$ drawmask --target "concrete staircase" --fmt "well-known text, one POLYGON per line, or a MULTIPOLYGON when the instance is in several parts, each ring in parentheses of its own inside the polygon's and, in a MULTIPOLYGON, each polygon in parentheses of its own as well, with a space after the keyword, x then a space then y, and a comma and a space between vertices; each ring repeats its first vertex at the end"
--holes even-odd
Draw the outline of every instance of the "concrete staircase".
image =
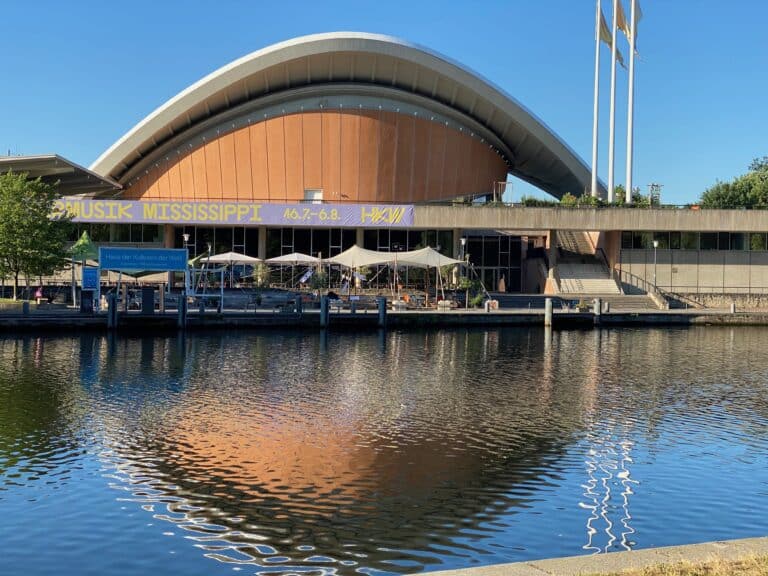
POLYGON ((595 260, 587 263, 561 262, 556 266, 560 280, 560 293, 565 294, 596 295, 621 294, 619 286, 602 263, 595 260))
POLYGON ((558 246, 560 253, 560 258, 566 260, 578 260, 584 257, 588 258, 594 258, 594 249, 590 240, 586 232, 564 230, 557 233, 558 246))
POLYGON ((594 247, 585 231, 558 231, 557 237, 559 252, 557 270, 560 281, 560 293, 567 295, 583 295, 587 296, 608 295, 618 295, 622 293, 620 288, 602 262, 596 257, 594 247))

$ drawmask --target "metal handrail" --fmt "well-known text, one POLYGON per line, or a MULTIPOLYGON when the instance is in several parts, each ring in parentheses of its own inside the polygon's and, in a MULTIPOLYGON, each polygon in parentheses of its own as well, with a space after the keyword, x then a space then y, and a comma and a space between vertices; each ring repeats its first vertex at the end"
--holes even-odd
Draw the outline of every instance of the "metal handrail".
POLYGON ((657 305, 661 309, 669 309, 669 302, 665 295, 665 293, 654 284, 636 275, 619 268, 620 280, 623 283, 627 278, 627 283, 638 288, 645 291, 657 305))

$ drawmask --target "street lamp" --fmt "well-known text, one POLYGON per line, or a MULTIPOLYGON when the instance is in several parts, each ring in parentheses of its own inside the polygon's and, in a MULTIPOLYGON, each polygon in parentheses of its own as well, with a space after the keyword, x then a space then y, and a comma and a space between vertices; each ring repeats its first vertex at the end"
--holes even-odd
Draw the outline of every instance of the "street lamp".
POLYGON ((657 282, 657 249, 659 244, 659 240, 653 240, 654 254, 654 265, 653 282, 654 288, 656 288, 657 282))

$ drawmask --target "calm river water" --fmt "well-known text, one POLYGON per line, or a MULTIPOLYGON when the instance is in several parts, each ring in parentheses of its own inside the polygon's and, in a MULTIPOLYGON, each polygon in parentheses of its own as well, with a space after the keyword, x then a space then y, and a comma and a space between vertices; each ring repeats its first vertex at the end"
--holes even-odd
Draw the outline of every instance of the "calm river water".
POLYGON ((247 333, 110 339, 104 336, 0 338, 0 573, 5 574, 366 574, 399 573, 768 534, 768 328, 697 328, 556 332, 548 340, 541 328, 374 334, 247 333))

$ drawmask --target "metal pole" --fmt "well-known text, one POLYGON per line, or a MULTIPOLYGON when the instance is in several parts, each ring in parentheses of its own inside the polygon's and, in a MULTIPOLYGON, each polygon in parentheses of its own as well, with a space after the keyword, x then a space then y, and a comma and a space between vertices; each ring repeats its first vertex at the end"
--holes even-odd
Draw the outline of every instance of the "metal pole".
POLYGON ((654 249, 654 266, 653 281, 654 289, 656 288, 657 284, 657 253, 658 241, 654 239, 653 243, 654 249))
POLYGON ((635 51, 636 19, 636 0, 630 0, 631 7, 630 42, 630 55, 629 74, 628 99, 627 149, 626 166, 626 203, 631 205, 632 199, 632 182, 633 160, 633 126, 634 104, 634 73, 635 51))
POLYGON ((608 191, 608 202, 614 202, 614 164, 615 142, 615 104, 616 82, 616 60, 617 48, 616 44, 617 36, 617 20, 618 0, 613 0, 612 29, 612 41, 611 48, 612 52, 611 67, 610 109, 609 130, 608 191))
POLYGON ((597 175, 598 163, 598 136, 599 118, 598 114, 599 86, 600 36, 599 38, 601 8, 601 0, 597 0, 596 5, 595 44, 595 61, 594 84, 593 124, 592 170, 591 179, 591 197, 598 197, 597 175))

